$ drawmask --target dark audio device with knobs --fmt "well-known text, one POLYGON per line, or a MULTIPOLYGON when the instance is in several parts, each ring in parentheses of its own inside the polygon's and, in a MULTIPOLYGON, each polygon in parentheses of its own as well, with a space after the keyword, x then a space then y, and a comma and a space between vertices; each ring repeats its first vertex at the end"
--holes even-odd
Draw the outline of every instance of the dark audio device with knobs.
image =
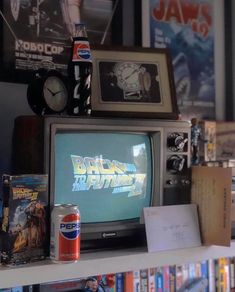
POLYGON ((185 121, 166 121, 165 125, 163 128, 164 133, 164 137, 163 141, 164 145, 163 170, 163 205, 180 204, 185 204, 190 203, 191 199, 190 197, 191 191, 191 173, 190 169, 191 163, 191 149, 190 145, 191 133, 191 126, 189 122, 185 121))

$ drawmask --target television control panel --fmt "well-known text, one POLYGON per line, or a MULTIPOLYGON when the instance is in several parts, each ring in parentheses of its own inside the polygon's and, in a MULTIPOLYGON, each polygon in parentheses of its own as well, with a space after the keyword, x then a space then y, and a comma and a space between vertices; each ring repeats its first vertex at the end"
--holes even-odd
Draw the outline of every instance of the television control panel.
POLYGON ((174 123, 170 122, 163 127, 164 135, 163 141, 164 145, 163 170, 163 189, 162 204, 164 205, 179 204, 190 203, 190 197, 191 179, 190 168, 191 162, 190 153, 191 151, 190 146, 191 128, 190 123, 182 121, 175 121, 174 123))

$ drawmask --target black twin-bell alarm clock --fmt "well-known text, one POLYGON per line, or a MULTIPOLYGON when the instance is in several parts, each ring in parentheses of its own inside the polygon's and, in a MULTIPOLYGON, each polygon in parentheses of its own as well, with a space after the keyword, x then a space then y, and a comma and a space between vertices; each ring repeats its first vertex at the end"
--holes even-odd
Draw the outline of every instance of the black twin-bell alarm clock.
POLYGON ((65 111, 68 104, 68 82, 66 77, 56 70, 47 70, 41 69, 36 72, 35 76, 28 86, 27 91, 27 99, 30 106, 34 113, 38 115, 59 114, 65 111))

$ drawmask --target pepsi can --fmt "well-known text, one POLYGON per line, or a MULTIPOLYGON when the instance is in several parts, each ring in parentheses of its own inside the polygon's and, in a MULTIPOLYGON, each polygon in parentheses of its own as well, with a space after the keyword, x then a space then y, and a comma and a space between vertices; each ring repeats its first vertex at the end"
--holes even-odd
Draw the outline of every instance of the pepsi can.
POLYGON ((76 262, 80 257, 80 214, 79 209, 77 205, 67 204, 63 204, 59 205, 55 205, 52 210, 51 215, 51 225, 50 248, 50 257, 53 261, 66 263, 67 262, 76 262))

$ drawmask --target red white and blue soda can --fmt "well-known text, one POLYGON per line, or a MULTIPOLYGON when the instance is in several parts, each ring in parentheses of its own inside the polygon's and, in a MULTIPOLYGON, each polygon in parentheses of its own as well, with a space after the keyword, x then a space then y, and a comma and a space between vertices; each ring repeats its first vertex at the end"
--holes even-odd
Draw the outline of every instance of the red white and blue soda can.
POLYGON ((50 257, 53 261, 58 262, 75 262, 79 260, 80 256, 80 232, 81 234, 80 225, 81 221, 80 220, 80 214, 79 209, 77 205, 67 204, 62 204, 60 205, 55 205, 52 210, 51 217, 51 226, 50 249, 50 257))

